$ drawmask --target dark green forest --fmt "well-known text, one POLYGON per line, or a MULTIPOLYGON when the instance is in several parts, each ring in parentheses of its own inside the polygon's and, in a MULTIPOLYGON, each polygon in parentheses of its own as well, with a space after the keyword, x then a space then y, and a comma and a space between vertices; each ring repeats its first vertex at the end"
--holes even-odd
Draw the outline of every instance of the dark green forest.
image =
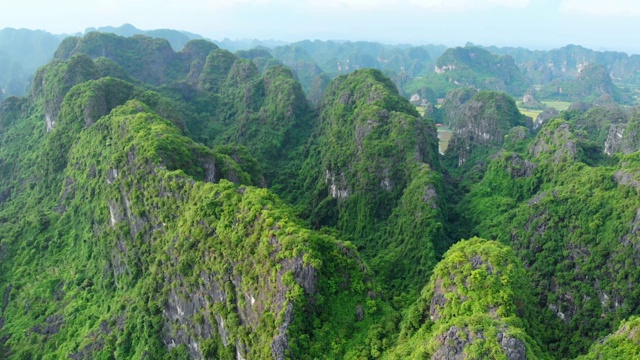
MULTIPOLYGON (((124 37, 107 28, 60 40, 49 62, 33 73, 25 96, 8 96, 0 103, 0 359, 635 359, 640 353, 640 183, 640 113, 630 89, 613 80, 605 64, 582 67, 573 74, 546 78, 519 70, 522 63, 549 56, 520 49, 413 47, 393 47, 361 42, 311 42, 230 51, 195 35, 168 31, 150 37, 123 26, 124 37), (541 99, 563 100, 574 104, 542 121, 523 115, 517 105, 525 91, 541 99), (440 155, 438 135, 442 123, 452 135, 446 154, 440 155), (409 98, 418 93, 431 100, 419 111, 409 98)), ((582 48, 570 48, 583 56, 594 55, 582 48)))

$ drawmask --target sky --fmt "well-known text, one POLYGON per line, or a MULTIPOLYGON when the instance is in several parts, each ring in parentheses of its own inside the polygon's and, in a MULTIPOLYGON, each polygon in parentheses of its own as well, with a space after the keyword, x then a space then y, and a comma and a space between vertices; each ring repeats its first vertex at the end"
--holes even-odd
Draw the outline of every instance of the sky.
POLYGON ((90 27, 117 26, 128 23, 145 30, 165 28, 189 31, 214 40, 231 39, 250 39, 294 41, 306 39, 377 41, 390 44, 407 43, 416 45, 429 44, 441 44, 449 46, 461 46, 468 42, 480 45, 519 46, 535 49, 549 49, 571 44, 581 45, 596 50, 611 50, 640 54, 640 0, 355 0, 60 0, 54 1, 32 0, 3 0, 0 15, 0 27, 40 29, 55 33, 78 33, 90 27))

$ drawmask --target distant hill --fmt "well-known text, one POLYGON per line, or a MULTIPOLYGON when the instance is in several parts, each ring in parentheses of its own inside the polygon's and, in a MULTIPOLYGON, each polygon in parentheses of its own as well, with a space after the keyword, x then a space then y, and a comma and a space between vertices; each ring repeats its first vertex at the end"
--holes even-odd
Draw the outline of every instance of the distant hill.
POLYGON ((274 57, 294 70, 306 93, 312 98, 311 89, 314 83, 323 83, 322 76, 333 78, 342 74, 347 74, 359 69, 370 68, 381 70, 395 82, 398 89, 403 93, 403 84, 410 78, 433 71, 433 59, 445 51, 446 47, 439 45, 416 46, 408 45, 387 45, 375 42, 357 41, 335 41, 305 40, 283 46, 275 47, 271 51, 274 57))
MULTIPOLYGON (((394 81, 400 93, 417 104, 434 103, 436 98, 444 98, 447 92, 456 88, 470 86, 480 90, 491 90, 505 92, 517 98, 529 90, 545 88, 536 97, 543 101, 545 96, 560 100, 571 99, 592 102, 604 94, 600 91, 587 93, 582 91, 573 97, 557 94, 545 86, 552 84, 558 88, 572 87, 581 70, 591 64, 600 64, 618 90, 603 91, 616 102, 638 102, 634 89, 640 85, 640 56, 619 52, 591 50, 577 45, 571 45, 547 51, 510 47, 480 47, 469 43, 464 47, 447 49, 445 45, 391 45, 365 41, 331 41, 307 40, 290 43, 276 40, 234 39, 213 40, 218 46, 231 52, 256 50, 263 51, 252 55, 238 53, 240 57, 248 56, 262 73, 274 65, 283 64, 291 68, 307 96, 316 105, 329 80, 358 69, 369 68, 379 69, 394 81)), ((30 80, 36 69, 51 59, 54 50, 68 34, 50 34, 45 31, 7 28, 0 31, 0 99, 13 95, 24 95, 31 86, 30 80)), ((204 38, 200 35, 173 29, 142 30, 129 23, 119 26, 90 27, 75 36, 94 32, 110 33, 127 37, 139 35, 166 39, 174 51, 180 51, 189 40, 204 38)))
POLYGON ((606 68, 614 82, 640 84, 640 55, 630 55, 624 52, 606 51, 597 51, 577 45, 568 45, 563 47, 547 51, 531 50, 524 48, 502 47, 489 46, 484 48, 494 53, 512 56, 524 74, 538 84, 544 84, 558 78, 575 78, 583 67, 589 64, 599 64, 606 68))
POLYGON ((579 101, 591 103, 598 101, 614 101, 620 103, 625 103, 629 102, 629 98, 614 84, 609 73, 605 67, 596 63, 591 63, 580 68, 576 77, 572 79, 565 79, 559 78, 542 87, 537 96, 546 99, 554 99, 574 102, 579 101))
POLYGON ((136 35, 143 35, 155 38, 163 38, 168 40, 174 50, 178 51, 182 49, 185 44, 194 39, 202 39, 204 38, 200 35, 184 31, 169 29, 141 30, 130 24, 125 24, 118 27, 109 26, 94 28, 88 28, 85 30, 85 34, 92 32, 113 33, 117 35, 128 37, 136 35))
MULTIPOLYGON (((51 60, 57 47, 70 34, 54 34, 41 30, 36 30, 5 28, 0 31, 0 100, 11 95, 20 96, 26 94, 31 86, 31 79, 38 68, 51 60)), ((148 30, 141 30, 130 24, 126 24, 119 27, 110 26, 97 28, 87 28, 84 33, 96 32, 111 33, 123 36, 143 35, 155 38, 162 38, 167 40, 173 49, 177 51, 183 48, 186 43, 193 39, 203 39, 202 36, 188 32, 168 29, 148 30)))
POLYGON ((410 81, 405 88, 408 92, 415 92, 418 88, 428 87, 432 88, 438 97, 443 97, 449 91, 458 87, 466 87, 470 86, 479 89, 505 92, 513 96, 521 96, 529 86, 529 82, 517 67, 513 58, 508 55, 497 55, 478 47, 470 46, 447 49, 435 62, 434 72, 422 77, 418 77, 410 81))
MULTIPOLYGON (((579 75, 552 80, 575 86, 571 94, 589 101, 593 93, 603 92, 592 104, 578 103, 552 115, 536 129, 508 94, 455 84, 444 100, 421 115, 396 87, 411 76, 406 72, 389 76, 393 70, 359 69, 330 78, 313 51, 301 46, 283 51, 283 59, 309 62, 323 71, 313 78, 309 94, 318 108, 312 108, 293 72, 264 48, 230 52, 205 39, 193 39, 176 52, 167 39, 93 32, 63 39, 49 62, 37 70, 29 94, 0 101, 0 359, 438 359, 635 359, 639 350, 640 272, 640 109, 615 104, 615 83, 603 65, 586 64, 579 75), (451 139, 443 157, 439 151, 437 122, 450 127, 451 139)), ((509 83, 514 61, 474 46, 445 51, 434 64, 435 78, 445 82, 459 70, 471 80, 509 83)), ((435 92, 426 88, 420 93, 432 101, 435 92)))
POLYGON ((288 44, 288 42, 273 40, 244 39, 236 39, 232 40, 228 38, 224 38, 223 40, 213 40, 213 42, 221 48, 229 51, 234 52, 241 50, 248 50, 259 47, 274 48, 280 46, 284 46, 288 44))
MULTIPOLYGON (((430 72, 433 62, 433 58, 446 49, 444 46, 422 46, 400 45, 389 45, 373 42, 357 41, 353 42, 349 41, 344 42, 332 41, 306 40, 284 46, 291 51, 296 48, 303 48, 322 70, 330 74, 344 74, 362 68, 374 68, 384 71, 391 71, 396 73, 405 72, 412 76, 418 75, 424 71, 430 72)), ((274 49, 280 54, 286 54, 288 49, 274 49)))
POLYGON ((37 68, 49 61, 58 45, 66 35, 56 35, 40 30, 34 30, 5 28, 0 31, 0 99, 12 95, 24 95, 30 85, 30 78, 37 68))

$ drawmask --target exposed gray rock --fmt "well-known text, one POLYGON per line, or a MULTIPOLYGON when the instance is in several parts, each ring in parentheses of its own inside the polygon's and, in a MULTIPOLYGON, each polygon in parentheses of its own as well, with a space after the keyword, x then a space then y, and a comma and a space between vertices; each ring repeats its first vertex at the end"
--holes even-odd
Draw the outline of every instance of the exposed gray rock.
POLYGON ((534 197, 529 200, 528 204, 531 205, 535 205, 539 203, 540 201, 541 200, 549 194, 546 192, 542 192, 537 194, 534 197))
POLYGON ((5 290, 5 292, 2 307, 2 312, 4 315, 4 312, 9 303, 10 298, 10 294, 12 290, 13 287, 12 284, 9 284, 5 290))
MULTIPOLYGON (((370 134, 373 129, 379 125, 377 121, 369 120, 365 123, 356 125, 355 134, 355 143, 359 150, 362 150, 362 145, 365 138, 370 134)), ((388 117, 388 112, 385 116, 388 117)))
POLYGON ((502 146, 511 128, 521 126, 532 128, 531 119, 520 114, 511 98, 506 95, 497 93, 481 93, 465 102, 460 109, 445 109, 445 118, 449 118, 454 131, 446 153, 458 157, 458 165, 462 166, 477 148, 490 148, 497 149, 502 146))
POLYGON ((473 337, 468 329, 460 329, 454 325, 445 333, 437 337, 437 342, 441 345, 431 357, 432 360, 462 360, 466 359, 466 355, 464 351, 465 347, 473 343, 473 337), (464 332, 464 336, 460 334, 464 332))
POLYGON ((510 140, 510 142, 515 143, 517 143, 528 138, 529 136, 529 129, 523 126, 518 126, 509 130, 508 136, 510 140))
POLYGON ((622 169, 616 172, 613 177, 615 182, 619 185, 624 185, 634 187, 640 191, 640 171, 635 171, 622 169))
MULTIPOLYGON (((483 332, 472 332, 467 327, 461 328, 456 326, 452 326, 444 333, 436 337, 436 341, 440 345, 431 358, 433 360, 464 360, 469 358, 464 349, 473 344, 476 340, 487 341, 483 332)), ((501 327, 496 340, 502 349, 504 354, 508 360, 527 360, 525 342, 507 335, 501 327)))
POLYGON ((534 120, 533 126, 535 130, 541 127, 549 120, 558 116, 559 113, 558 110, 552 107, 546 107, 534 120))
POLYGON ((608 155, 615 153, 629 154, 640 150, 640 111, 636 108, 630 110, 619 107, 604 107, 605 111, 603 116, 609 119, 611 125, 605 143, 605 148, 604 152, 608 155))
POLYGON ((58 314, 59 315, 51 315, 46 319, 44 324, 38 324, 34 326, 31 330, 32 331, 39 334, 48 336, 57 334, 60 330, 64 323, 62 315, 58 314))
POLYGON ((477 94, 478 90, 471 88, 463 88, 450 91, 446 96, 441 107, 443 116, 442 123, 452 128, 456 128, 458 123, 463 116, 464 109, 463 105, 470 100, 473 96, 477 94))
POLYGON ((437 321, 440 317, 440 309, 444 307, 447 303, 447 299, 445 296, 446 289, 443 288, 443 279, 437 279, 435 284, 434 293, 430 305, 429 314, 431 321, 437 321))
MULTIPOLYGON (((556 315, 560 319, 568 325, 577 312, 577 307, 575 303, 575 300, 572 294, 567 292, 560 292, 557 297, 557 302, 555 303, 548 304, 547 308, 556 315)), ((556 284, 552 282, 552 289, 556 289, 553 291, 557 291, 559 290, 556 284)))
POLYGON ((216 182, 216 175, 215 158, 213 157, 206 158, 201 156, 200 160, 201 166, 204 171, 204 181, 207 182, 216 182))
POLYGON ((123 218, 121 209, 117 202, 113 200, 109 200, 108 205, 110 213, 110 224, 112 228, 115 228, 115 225, 120 222, 123 218))
POLYGON ((622 148, 624 134, 628 124, 612 124, 610 128, 604 145, 605 145, 604 153, 610 156, 617 152, 621 152, 622 148))
POLYGON ((544 105, 536 99, 535 98, 532 93, 528 93, 523 96, 522 101, 525 108, 534 109, 540 109, 544 107, 544 105))
POLYGON ((621 238, 621 243, 626 246, 632 246, 638 251, 640 251, 640 207, 636 211, 636 215, 634 220, 630 225, 630 231, 625 235, 621 238))
POLYGON ((329 192, 332 197, 340 199, 345 199, 349 197, 350 193, 346 179, 343 173, 336 174, 328 169, 325 169, 325 181, 329 186, 329 192))
POLYGON ((508 360, 527 360, 526 351, 526 347, 524 343, 520 340, 511 337, 507 335, 500 331, 497 336, 498 338, 498 342, 502 348, 508 360))
POLYGON ((527 177, 531 177, 534 171, 537 167, 537 164, 523 159, 517 154, 513 153, 505 159, 506 163, 506 170, 514 179, 518 178, 527 177))
POLYGON ((365 315, 364 308, 361 304, 357 304, 359 305, 356 305, 355 312, 356 319, 357 321, 361 321, 364 320, 365 315))
MULTIPOLYGON (((201 339, 208 339, 214 336, 214 324, 211 323, 208 310, 215 303, 226 303, 229 295, 214 275, 201 271, 198 289, 187 290, 187 287, 180 278, 174 280, 178 285, 173 288, 169 294, 163 312, 165 319, 163 334, 163 342, 170 349, 181 344, 185 344, 191 357, 195 359, 203 359, 200 344, 201 339)), ((216 322, 217 331, 224 346, 229 346, 230 336, 225 324, 223 317, 218 314, 213 314, 216 322)))
POLYGON ((284 319, 283 323, 279 326, 278 332, 271 345, 272 355, 275 360, 282 360, 286 359, 286 352, 288 351, 291 356, 292 354, 288 344, 288 339, 286 333, 288 329, 289 324, 293 321, 293 304, 289 303, 285 311, 284 319))
POLYGON ((50 112, 46 112, 45 114, 45 118, 46 132, 48 132, 52 131, 55 126, 56 121, 57 117, 57 114, 54 115, 54 114, 50 112))
MULTIPOLYGON (((236 304, 230 310, 235 311, 242 327, 252 331, 258 327, 265 311, 284 315, 271 344, 272 354, 275 359, 284 359, 292 356, 289 348, 287 332, 293 320, 294 312, 293 304, 287 300, 288 287, 282 282, 286 274, 292 273, 296 282, 311 299, 315 293, 317 278, 315 270, 311 265, 305 265, 301 257, 297 257, 280 261, 280 269, 276 275, 276 283, 268 285, 276 289, 272 298, 266 298, 262 290, 247 289, 242 278, 234 274, 233 267, 225 277, 201 272, 198 287, 189 286, 180 278, 173 280, 174 284, 163 310, 165 321, 163 333, 163 342, 170 349, 181 344, 186 345, 190 356, 195 359, 203 359, 201 341, 219 335, 223 346, 235 346, 238 358, 249 358, 251 353, 249 345, 233 339, 225 325, 225 317, 210 311, 215 303, 227 305, 230 295, 236 304), (209 322, 211 318, 216 319, 214 323, 209 322), (218 328, 216 335, 214 325, 218 328), (243 297, 245 301, 238 301, 243 297)), ((265 274, 265 284, 269 284, 271 276, 265 274)), ((271 244, 278 245, 277 239, 273 238, 271 244)))
POLYGON ((436 209, 438 206, 438 195, 436 190, 433 184, 428 184, 430 185, 425 186, 424 190, 423 201, 427 204, 429 204, 432 209, 436 209))
POLYGON ((118 179, 119 175, 118 169, 116 168, 111 169, 107 170, 106 176, 106 180, 107 184, 112 184, 118 179))
POLYGON ((550 154, 553 160, 556 165, 562 162, 567 161, 575 160, 577 156, 578 148, 576 136, 575 138, 568 123, 560 123, 556 129, 543 129, 537 136, 532 144, 529 148, 529 153, 536 158, 541 158, 543 154, 550 154))

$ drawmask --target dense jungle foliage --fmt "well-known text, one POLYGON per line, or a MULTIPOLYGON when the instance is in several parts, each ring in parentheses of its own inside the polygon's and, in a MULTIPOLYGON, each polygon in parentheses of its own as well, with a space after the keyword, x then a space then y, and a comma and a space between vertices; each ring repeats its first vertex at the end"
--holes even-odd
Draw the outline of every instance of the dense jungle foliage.
MULTIPOLYGON (((30 91, 25 97, 9 96, 0 105, 0 357, 11 359, 268 359, 632 359, 640 350, 640 289, 640 196, 640 110, 608 102, 574 106, 534 128, 532 120, 521 114, 512 98, 503 92, 463 88, 450 90, 441 105, 422 116, 382 69, 361 69, 328 76, 322 67, 313 79, 281 63, 315 63, 313 46, 327 46, 337 57, 366 44, 317 44, 306 42, 270 54, 265 48, 231 53, 206 40, 194 39, 175 52, 167 40, 93 32, 61 41, 53 59, 35 73, 30 91), (436 121, 451 127, 452 140, 445 156, 439 154, 436 121)), ((456 65, 463 75, 516 68, 513 58, 496 57, 477 47, 467 47, 443 53, 451 61, 460 56, 485 59, 484 65, 456 65)), ((428 50, 408 47, 398 54, 372 45, 364 55, 352 55, 366 63, 366 54, 392 54, 402 63, 428 50)), ((505 86, 521 86, 521 79, 510 76, 505 86)), ((454 76, 452 68, 439 75, 454 76)))

